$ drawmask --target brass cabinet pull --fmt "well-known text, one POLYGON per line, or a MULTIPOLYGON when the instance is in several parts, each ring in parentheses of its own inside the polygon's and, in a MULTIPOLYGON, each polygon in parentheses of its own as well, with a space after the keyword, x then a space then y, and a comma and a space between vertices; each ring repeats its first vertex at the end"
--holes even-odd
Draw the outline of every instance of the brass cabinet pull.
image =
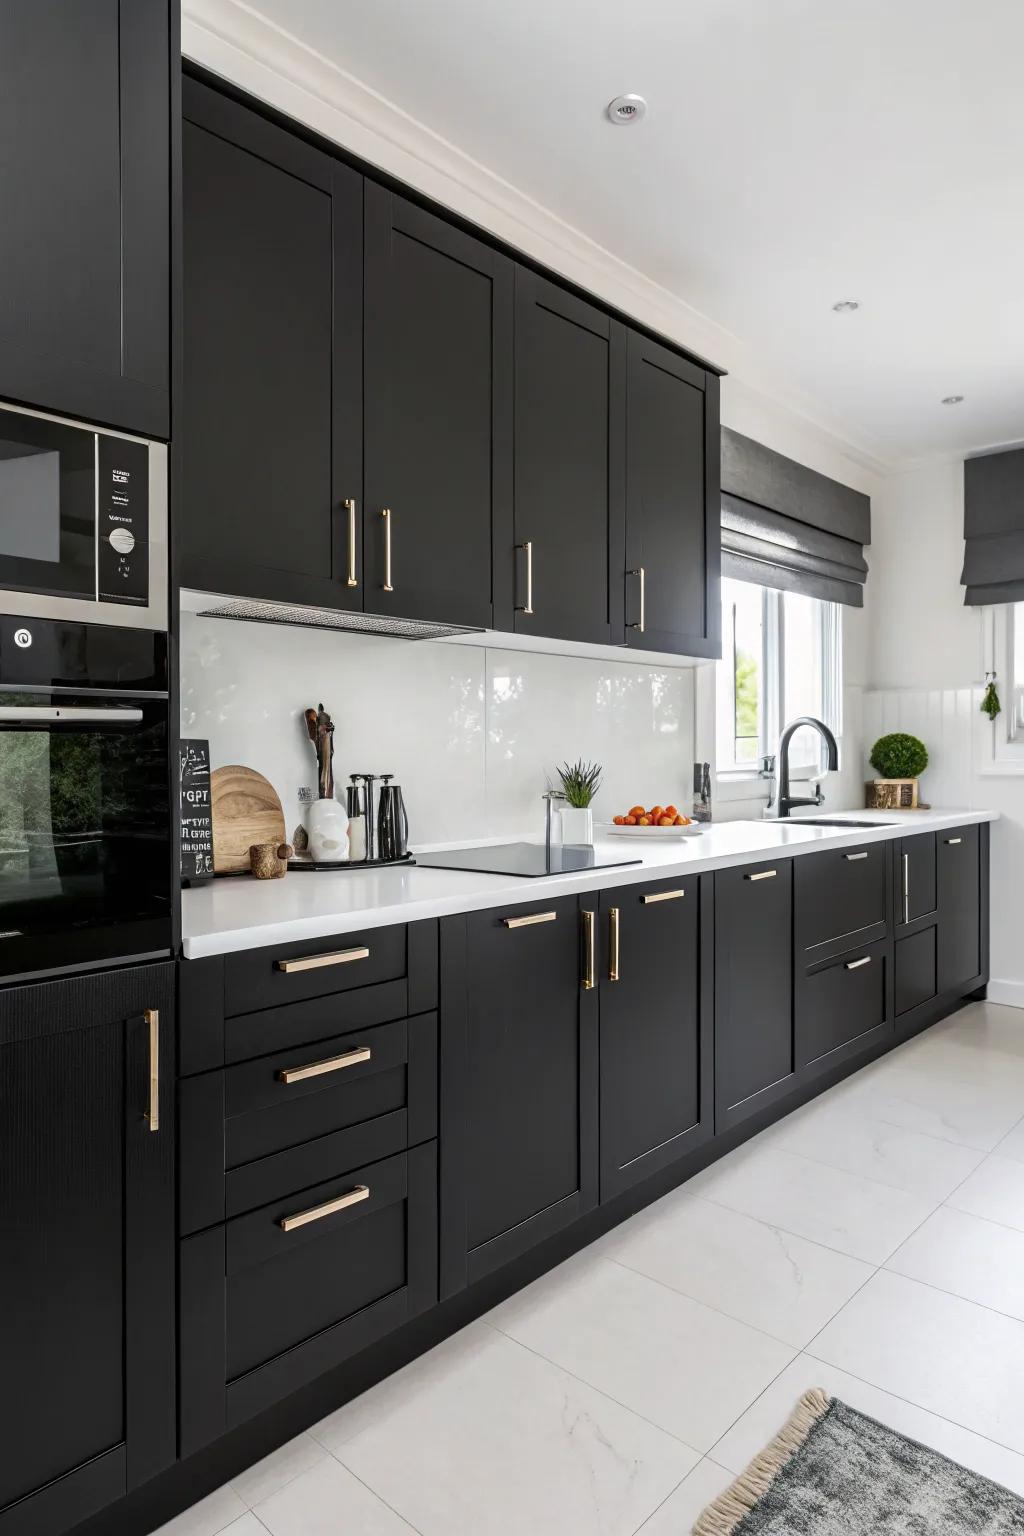
POLYGON ((366 1185, 358 1185, 349 1192, 333 1200, 290 1216, 280 1218, 278 1224, 284 1232, 289 1232, 316 1221, 368 1199, 370 1195, 370 1188, 366 1185))
POLYGON ((385 560, 383 591, 387 593, 393 592, 392 577, 392 551, 391 528, 391 509, 386 507, 380 512, 384 525, 384 538, 385 560))
POLYGON ((533 568, 532 541, 527 541, 517 546, 525 552, 526 558, 526 602, 524 606, 517 605, 517 611, 529 615, 534 614, 533 603, 533 568))
POLYGON ((557 917, 557 913, 553 911, 537 913, 514 917, 506 917, 501 919, 503 925, 510 929, 517 929, 523 927, 555 921, 557 917))
POLYGON ((857 969, 867 965, 871 963, 871 956, 868 955, 845 963, 845 969, 849 971, 857 969))
POLYGON ((645 630, 645 568, 641 566, 626 573, 631 576, 638 576, 640 583, 640 608, 639 621, 627 626, 634 629, 642 634, 645 630))
POLYGON ((609 910, 609 945, 610 953, 608 978, 609 982, 618 982, 620 978, 620 909, 612 906, 609 910))
POLYGON ((359 586, 356 574, 356 502, 354 498, 347 498, 343 503, 348 515, 348 568, 346 584, 350 589, 359 586))
POLYGON ((312 1063, 302 1067, 279 1069, 275 1075, 279 1081, 287 1085, 348 1068, 371 1059, 371 1048, 361 1047, 347 1051, 336 1057, 312 1063))
POLYGON ((776 869, 772 869, 749 873, 744 876, 745 880, 752 882, 775 878, 778 872, 776 869))
POLYGON ((149 1047, 149 1080, 148 1107, 146 1114, 150 1132, 158 1132, 160 1128, 159 1105, 159 1009, 146 1009, 143 1015, 148 1027, 149 1047))
POLYGON ((684 889, 675 889, 671 890, 643 895, 641 899, 641 904, 649 904, 682 899, 686 894, 684 889))
POLYGON ((903 875, 903 921, 905 925, 909 922, 909 854, 904 853, 902 857, 903 875))
POLYGON ((963 840, 961 836, 949 838, 944 839, 947 845, 953 846, 961 844, 963 840))
POLYGON ((367 946, 342 951, 304 957, 275 961, 275 969, 288 974, 349 963, 369 958, 371 952, 367 946))
POLYGON ((596 983, 596 953, 595 930, 595 913, 589 909, 582 912, 583 924, 584 950, 584 964, 581 984, 583 990, 593 990, 596 983))
POLYGON ((847 853, 843 855, 844 859, 849 862, 861 861, 868 858, 868 851, 861 851, 859 852, 847 853))

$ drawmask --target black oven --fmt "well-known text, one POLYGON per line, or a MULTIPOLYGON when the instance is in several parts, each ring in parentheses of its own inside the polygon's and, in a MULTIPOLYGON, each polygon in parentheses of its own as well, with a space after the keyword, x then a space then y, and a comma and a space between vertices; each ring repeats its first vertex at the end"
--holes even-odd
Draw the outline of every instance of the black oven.
POLYGON ((171 806, 168 725, 167 638, 161 633, 0 615, 0 979, 86 968, 168 954, 172 940, 171 806))

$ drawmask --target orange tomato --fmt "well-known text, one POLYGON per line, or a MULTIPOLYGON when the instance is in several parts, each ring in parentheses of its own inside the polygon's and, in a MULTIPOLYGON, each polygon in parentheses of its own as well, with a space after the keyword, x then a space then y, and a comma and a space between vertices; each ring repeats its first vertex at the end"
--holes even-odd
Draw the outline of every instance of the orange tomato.
POLYGON ((664 807, 657 805, 647 812, 652 821, 657 821, 661 816, 665 814, 664 807))
POLYGON ((625 822, 625 817, 620 815, 613 816, 613 825, 623 825, 625 822))
POLYGON ((631 814, 623 818, 624 824, 631 826, 636 825, 638 819, 635 815, 631 814))
POLYGON ((638 818, 636 824, 642 826, 649 826, 652 824, 650 816, 645 815, 638 818))
POLYGON ((660 827, 670 827, 674 825, 674 818, 667 815, 661 816, 656 824, 660 827))
POLYGON ((691 824, 690 818, 677 814, 674 821, 674 825, 679 826, 686 826, 691 824))
POLYGON ((680 814, 678 810, 674 805, 670 804, 665 809, 664 814, 674 820, 680 814))
POLYGON ((628 814, 634 817, 639 817, 646 814, 644 807, 637 805, 631 808, 628 814))

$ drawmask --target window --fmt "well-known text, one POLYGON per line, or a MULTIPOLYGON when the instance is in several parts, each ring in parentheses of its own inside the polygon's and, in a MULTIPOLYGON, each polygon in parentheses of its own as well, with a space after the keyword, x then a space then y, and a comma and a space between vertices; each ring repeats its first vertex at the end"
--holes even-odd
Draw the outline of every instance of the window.
MULTIPOLYGON (((806 713, 824 720, 838 737, 841 731, 841 615, 838 605, 725 577, 722 582, 723 622, 723 657, 717 668, 717 753, 719 774, 748 775, 757 771, 764 756, 775 751, 783 724, 806 713)), ((823 771, 822 744, 816 731, 798 731, 792 743, 791 768, 796 777, 813 777, 823 771)))
POLYGON ((991 724, 979 709, 975 721, 979 768, 983 774, 1016 776, 1024 772, 1024 601, 985 608, 983 627, 986 680, 994 671, 1001 712, 991 724))

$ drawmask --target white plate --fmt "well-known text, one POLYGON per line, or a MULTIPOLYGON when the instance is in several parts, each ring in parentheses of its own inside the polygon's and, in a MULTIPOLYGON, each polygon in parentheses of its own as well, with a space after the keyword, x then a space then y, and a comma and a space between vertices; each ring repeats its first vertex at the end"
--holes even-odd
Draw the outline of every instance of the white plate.
POLYGON ((705 827, 699 824, 679 827, 661 827, 623 826, 612 824, 604 824, 601 829, 602 835, 618 835, 650 840, 666 839, 675 840, 702 835, 705 827))

